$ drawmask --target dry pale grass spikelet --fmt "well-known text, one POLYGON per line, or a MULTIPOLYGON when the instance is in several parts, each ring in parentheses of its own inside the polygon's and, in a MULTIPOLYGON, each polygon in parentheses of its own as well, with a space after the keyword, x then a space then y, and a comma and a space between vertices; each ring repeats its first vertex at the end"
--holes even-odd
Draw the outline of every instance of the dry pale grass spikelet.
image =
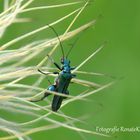
MULTIPOLYGON (((37 72, 38 67, 48 72, 55 70, 49 65, 49 61, 47 65, 43 66, 44 62, 47 62, 47 56, 38 63, 34 65, 29 66, 25 65, 30 61, 34 61, 34 59, 44 51, 46 52, 49 50, 48 54, 52 55, 57 47, 59 46, 58 37, 53 38, 35 41, 19 47, 15 49, 8 49, 13 45, 18 42, 28 37, 46 29, 50 27, 46 25, 16 38, 0 46, 0 95, 0 108, 2 112, 0 118, 0 131, 2 134, 0 139, 2 140, 18 138, 20 140, 29 139, 30 134, 44 130, 48 130, 60 127, 64 127, 75 131, 81 134, 81 132, 85 133, 101 135, 102 137, 107 135, 97 133, 92 131, 79 128, 75 126, 74 122, 82 122, 78 119, 66 115, 60 111, 58 113, 50 111, 50 105, 45 106, 41 106, 35 103, 28 101, 28 98, 38 98, 44 94, 45 88, 40 87, 41 82, 46 78, 37 72), (23 116, 26 118, 22 121, 18 121, 6 116, 16 114, 17 117, 23 116), (60 117, 64 119, 64 121, 60 122, 49 117, 53 114, 60 117), (33 78, 35 75, 36 79, 33 83, 24 82, 23 83, 24 79, 29 80, 33 78), (40 121, 44 121, 46 125, 41 126, 36 123, 40 121), (9 115, 4 116, 5 112, 9 115)), ((31 20, 25 18, 18 18, 18 14, 25 12, 42 9, 60 7, 66 6, 70 6, 82 3, 82 7, 75 10, 61 18, 51 23, 50 25, 54 25, 65 20, 72 15, 73 19, 66 30, 63 34, 59 36, 62 41, 66 40, 72 37, 91 26, 95 24, 96 20, 94 20, 76 29, 71 31, 71 28, 79 16, 83 11, 87 5, 88 1, 83 3, 81 1, 48 6, 44 6, 29 8, 27 7, 35 0, 15 0, 7 1, 9 0, 4 0, 4 8, 2 13, 0 13, 0 35, 1 40, 5 32, 10 25, 16 22, 26 22, 31 20)), ((74 96, 69 95, 67 100, 63 102, 62 107, 73 101, 78 100, 85 100, 84 98, 101 90, 109 86, 111 83, 102 86, 98 84, 88 81, 74 78, 73 82, 87 87, 86 91, 74 97, 74 96), (89 90, 89 87, 95 87, 96 89, 89 90)), ((101 46, 98 50, 94 52, 78 66, 73 72, 78 73, 94 75, 103 75, 101 74, 84 72, 82 71, 78 71, 80 67, 81 67, 97 53, 103 46, 101 46)), ((51 92, 51 94, 58 94, 60 93, 51 92)))

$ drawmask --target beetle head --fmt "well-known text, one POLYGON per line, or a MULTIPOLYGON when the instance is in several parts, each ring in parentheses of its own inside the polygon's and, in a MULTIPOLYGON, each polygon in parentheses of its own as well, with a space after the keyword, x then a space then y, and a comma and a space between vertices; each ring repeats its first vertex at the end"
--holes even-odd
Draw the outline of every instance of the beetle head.
POLYGON ((70 60, 69 60, 65 58, 61 58, 61 64, 65 65, 69 65, 70 64, 70 60))

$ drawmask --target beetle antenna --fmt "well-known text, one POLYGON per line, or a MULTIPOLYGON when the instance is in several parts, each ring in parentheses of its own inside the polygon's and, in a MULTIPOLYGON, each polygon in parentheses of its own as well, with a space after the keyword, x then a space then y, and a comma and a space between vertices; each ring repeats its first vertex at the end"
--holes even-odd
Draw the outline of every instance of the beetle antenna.
POLYGON ((79 37, 73 42, 75 43, 71 44, 70 43, 71 47, 68 52, 66 56, 66 60, 67 59, 73 48, 79 39, 79 37))
POLYGON ((48 24, 48 27, 51 28, 58 38, 61 49, 63 58, 65 57, 64 52, 64 50, 60 39, 58 34, 54 28, 48 24))
POLYGON ((82 31, 81 35, 79 35, 75 41, 73 41, 75 42, 71 44, 70 43, 71 47, 68 52, 66 56, 67 59, 68 57, 71 52, 73 48, 76 44, 85 31, 91 27, 89 27, 87 28, 86 29, 82 31))
POLYGON ((66 56, 67 59, 69 55, 76 44, 80 38, 81 36, 88 28, 87 29, 86 28, 80 36, 76 37, 78 38, 74 41, 75 42, 71 44, 70 43, 71 47, 68 52, 66 56))

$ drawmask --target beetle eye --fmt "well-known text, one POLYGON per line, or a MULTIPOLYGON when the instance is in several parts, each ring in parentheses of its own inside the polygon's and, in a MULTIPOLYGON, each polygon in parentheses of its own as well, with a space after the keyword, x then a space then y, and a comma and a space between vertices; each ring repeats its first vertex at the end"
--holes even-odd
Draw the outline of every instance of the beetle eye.
POLYGON ((64 64, 64 58, 61 58, 61 63, 64 64))

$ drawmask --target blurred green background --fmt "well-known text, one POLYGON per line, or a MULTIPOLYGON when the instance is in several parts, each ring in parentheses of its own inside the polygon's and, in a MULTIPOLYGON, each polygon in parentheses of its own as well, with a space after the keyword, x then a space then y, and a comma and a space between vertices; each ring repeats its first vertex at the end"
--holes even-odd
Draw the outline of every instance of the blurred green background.
MULTIPOLYGON (((86 8, 86 9, 74 24, 73 29, 74 29, 96 18, 97 18, 101 13, 102 17, 93 28, 88 29, 81 37, 75 48, 73 50, 70 56, 71 61, 72 65, 76 66, 86 58, 89 54, 100 46, 104 41, 108 42, 105 48, 100 52, 91 60, 85 65, 81 69, 81 70, 105 73, 118 77, 124 77, 112 86, 91 96, 90 99, 94 101, 86 102, 80 101, 74 102, 68 105, 61 110, 68 115, 78 117, 81 115, 89 115, 89 119, 86 119, 88 125, 77 125, 83 128, 92 130, 96 130, 96 126, 108 128, 116 126, 121 127, 121 126, 128 127, 135 127, 140 126, 140 115, 139 110, 140 102, 140 85, 139 87, 140 79, 140 63, 139 65, 140 47, 140 0, 96 0, 95 2, 86 8), (97 104, 101 104, 104 106, 101 107, 97 104)), ((0 42, 2 44, 20 35, 30 31, 38 27, 45 25, 45 23, 50 23, 66 14, 75 9, 78 5, 76 6, 71 6, 67 7, 44 10, 40 10, 26 13, 20 16, 31 17, 33 21, 30 23, 13 24, 11 27, 9 27, 3 38, 0 42)), ((67 139, 68 140, 79 140, 84 139, 78 133, 64 128, 60 128, 53 130, 40 132, 32 135, 33 140, 37 140, 39 139, 44 140, 48 139, 53 140, 59 139, 63 140, 67 139)), ((115 140, 138 140, 140 137, 140 132, 119 132, 115 134, 117 137, 108 138, 87 134, 83 134, 86 140, 108 140, 106 139, 115 140)), ((44 0, 36 1, 30 6, 47 5, 69 2, 73 1, 66 0, 52 1, 44 0)), ((63 33, 74 16, 56 25, 55 28, 59 34, 63 33)), ((55 35, 51 32, 44 31, 32 38, 37 40, 41 38, 46 38, 55 35)), ((92 81, 103 82, 108 80, 104 77, 93 77, 81 76, 77 76, 84 79, 89 79, 92 81)), ((77 90, 75 85, 72 85, 70 90, 71 95, 75 95, 77 90)), ((61 53, 59 49, 58 49, 54 57, 57 62, 59 62, 59 58, 61 53)), ((65 44, 73 42, 76 37, 73 38, 73 39, 64 43, 65 44)), ((18 46, 24 44, 22 41, 18 43, 13 48, 18 46)))

